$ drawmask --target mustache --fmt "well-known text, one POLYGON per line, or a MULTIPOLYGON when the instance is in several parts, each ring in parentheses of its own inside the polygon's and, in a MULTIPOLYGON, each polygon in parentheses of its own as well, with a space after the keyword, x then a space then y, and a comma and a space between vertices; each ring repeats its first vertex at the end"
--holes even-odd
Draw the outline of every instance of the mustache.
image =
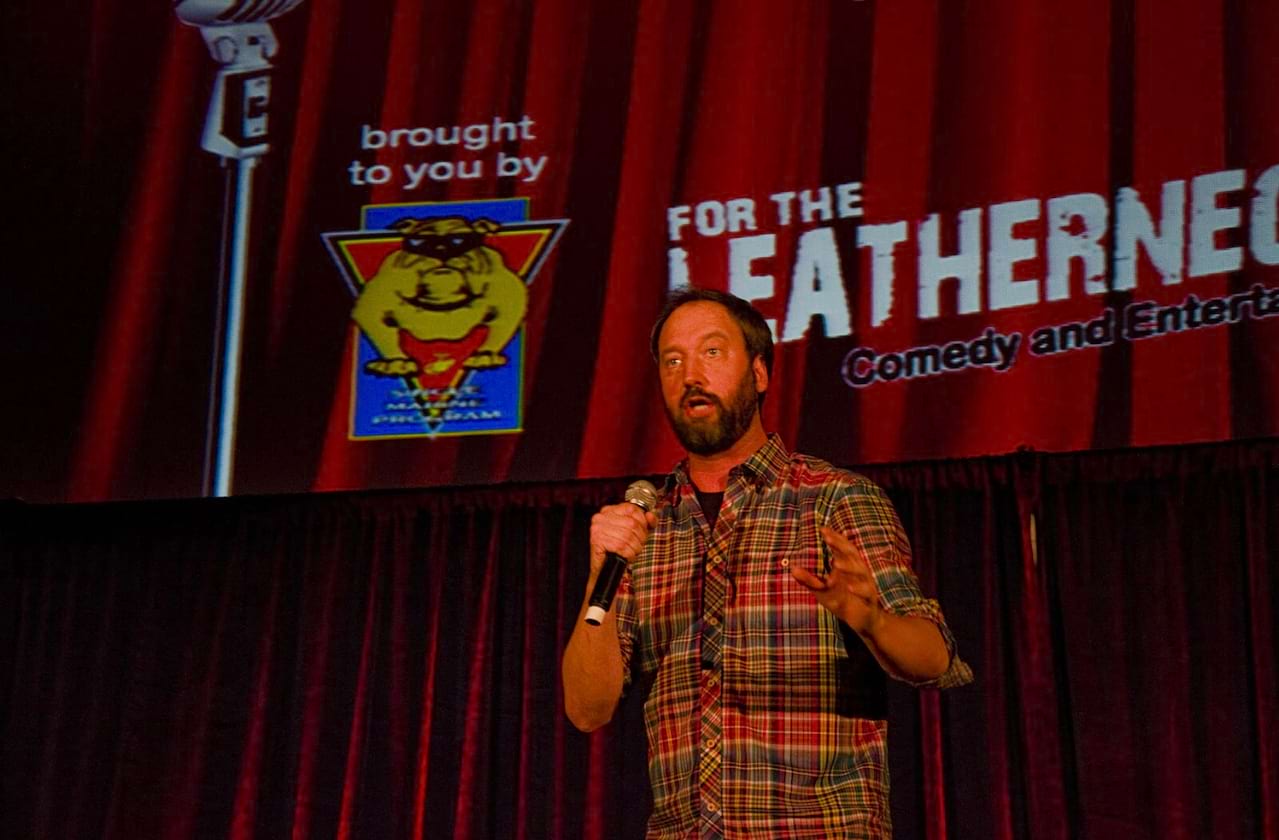
POLYGON ((686 386, 680 400, 680 407, 686 407, 691 399, 697 398, 704 399, 722 410, 724 406, 722 402, 716 395, 696 386, 686 386))

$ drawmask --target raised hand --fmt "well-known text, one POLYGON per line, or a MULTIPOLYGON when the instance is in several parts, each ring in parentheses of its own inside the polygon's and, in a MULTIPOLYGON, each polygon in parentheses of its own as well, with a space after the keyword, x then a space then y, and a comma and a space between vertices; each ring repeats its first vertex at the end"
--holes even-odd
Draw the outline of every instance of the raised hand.
POLYGON ((832 568, 826 576, 818 576, 793 564, 790 568, 793 578, 814 594, 818 603, 862 636, 873 635, 884 622, 886 613, 880 607, 878 590, 874 577, 862 551, 844 535, 828 527, 821 527, 820 532, 832 554, 832 568))

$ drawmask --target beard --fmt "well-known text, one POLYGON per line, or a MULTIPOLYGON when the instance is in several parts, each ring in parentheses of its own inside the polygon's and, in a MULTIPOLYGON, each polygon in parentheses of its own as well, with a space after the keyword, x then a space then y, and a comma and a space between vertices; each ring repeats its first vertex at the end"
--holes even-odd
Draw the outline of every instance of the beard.
POLYGON ((758 409, 758 399, 752 370, 748 369, 729 398, 727 404, 716 395, 695 387, 687 387, 676 407, 666 406, 666 412, 673 431, 685 450, 693 454, 704 456, 714 455, 730 448, 746 433, 758 409), (684 416, 681 408, 691 397, 699 397, 711 403, 717 410, 708 416, 690 419, 684 416))

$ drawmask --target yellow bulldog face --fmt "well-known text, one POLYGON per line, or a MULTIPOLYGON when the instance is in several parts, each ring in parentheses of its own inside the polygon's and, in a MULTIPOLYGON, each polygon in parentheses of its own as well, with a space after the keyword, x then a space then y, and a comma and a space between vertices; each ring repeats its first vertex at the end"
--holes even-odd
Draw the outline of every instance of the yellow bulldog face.
POLYGON ((522 322, 527 308, 527 288, 521 279, 505 265, 502 253, 484 244, 485 236, 500 229, 497 223, 484 219, 471 221, 458 217, 431 219, 403 219, 393 227, 404 235, 401 247, 389 255, 359 294, 351 315, 382 357, 366 366, 370 373, 388 376, 420 376, 425 384, 443 384, 463 368, 497 367, 508 361, 501 353, 522 322))

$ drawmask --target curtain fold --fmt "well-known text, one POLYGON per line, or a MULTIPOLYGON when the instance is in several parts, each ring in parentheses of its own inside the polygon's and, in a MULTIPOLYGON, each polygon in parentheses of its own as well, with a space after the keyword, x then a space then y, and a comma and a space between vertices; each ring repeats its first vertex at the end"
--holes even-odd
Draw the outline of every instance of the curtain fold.
MULTIPOLYGON (((559 659, 582 598, 590 518, 599 505, 621 497, 625 480, 439 491, 66 506, 0 505, 0 810, 8 834, 46 838, 591 838, 642 837, 648 804, 641 697, 628 697, 612 725, 587 737, 567 724, 560 695, 559 659)), ((1009 457, 864 468, 890 493, 908 530, 924 590, 939 599, 978 682, 944 695, 890 689, 890 754, 898 838, 1271 837, 1278 827, 1275 631, 1279 442, 1271 441, 1082 455, 1019 453, 1009 457)))
POLYGON ((1270 837, 1274 830, 1275 694, 1257 690, 1275 684, 1273 543, 1279 523, 1279 498, 1275 497, 1276 451, 1273 446, 1234 446, 1166 450, 1144 457, 1132 453, 1047 461, 1043 489, 1042 563, 1052 572, 1063 668, 1057 691, 1069 710, 1068 730, 1074 745, 1076 809, 1083 836, 1172 837, 1270 837))

